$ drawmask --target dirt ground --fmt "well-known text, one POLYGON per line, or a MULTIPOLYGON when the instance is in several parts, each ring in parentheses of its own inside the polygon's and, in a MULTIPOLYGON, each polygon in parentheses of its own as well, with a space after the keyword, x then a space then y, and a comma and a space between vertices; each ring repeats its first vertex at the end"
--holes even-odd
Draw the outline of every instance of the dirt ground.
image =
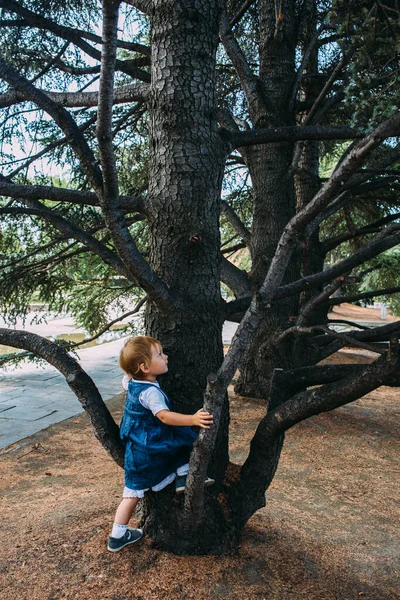
MULTIPOLYGON (((399 501, 399 389, 383 387, 353 404, 299 424, 288 433, 278 472, 267 494, 267 505, 250 520, 244 531, 240 548, 231 556, 179 557, 153 549, 146 538, 116 554, 106 551, 106 540, 122 488, 122 472, 108 456, 94 437, 86 416, 82 415, 51 427, 1 455, 1 523, 0 596, 2 600, 59 600, 64 599, 133 600, 263 600, 391 600, 400 599, 399 570, 400 565, 398 527, 400 512, 399 501)), ((246 456, 249 440, 264 411, 263 402, 231 395, 231 460, 240 463, 246 456)), ((360 356, 354 350, 335 354, 331 362, 359 362, 360 356)), ((117 419, 122 412, 123 395, 111 400, 110 408, 117 419)), ((368 363, 372 356, 364 350, 361 360, 368 363)))
POLYGON ((329 313, 329 319, 342 319, 366 322, 370 321, 373 322, 380 322, 385 324, 400 320, 399 317, 395 317, 387 311, 385 322, 381 318, 381 312, 380 308, 366 307, 360 307, 356 305, 348 303, 344 303, 333 307, 332 312, 329 313))

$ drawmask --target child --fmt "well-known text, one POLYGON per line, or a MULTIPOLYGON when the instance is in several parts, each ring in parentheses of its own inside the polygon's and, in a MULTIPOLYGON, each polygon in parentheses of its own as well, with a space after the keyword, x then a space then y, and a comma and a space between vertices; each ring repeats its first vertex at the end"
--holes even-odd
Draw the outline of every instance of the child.
MULTIPOLYGON (((117 552, 127 545, 136 542, 142 535, 142 530, 128 527, 128 523, 139 501, 149 489, 160 491, 176 479, 176 492, 180 493, 184 491, 190 453, 197 434, 190 428, 194 425, 208 430, 214 421, 212 415, 202 409, 189 416, 171 411, 171 402, 156 381, 156 377, 168 371, 168 356, 164 353, 159 341, 151 337, 139 336, 126 341, 120 355, 120 366, 126 374, 122 383, 127 391, 126 404, 120 428, 121 438, 125 445, 125 462, 124 466, 125 484, 122 500, 116 512, 113 528, 108 541, 108 549, 113 552, 117 552)), ((215 481, 207 478, 204 485, 211 485, 215 481)))

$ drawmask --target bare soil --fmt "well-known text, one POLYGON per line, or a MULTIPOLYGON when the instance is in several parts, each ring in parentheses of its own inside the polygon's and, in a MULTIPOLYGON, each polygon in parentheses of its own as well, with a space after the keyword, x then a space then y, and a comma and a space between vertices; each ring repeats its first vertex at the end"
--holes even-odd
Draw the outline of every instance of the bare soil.
MULTIPOLYGON (((146 538, 116 554, 106 551, 106 542, 115 509, 122 491, 122 471, 108 456, 94 437, 85 414, 53 426, 15 446, 1 456, 1 523, 0 596, 2 600, 129 600, 220 600, 298 600, 392 600, 399 599, 399 461, 399 389, 382 387, 352 404, 296 425, 288 434, 278 472, 267 494, 267 506, 252 517, 244 530, 240 547, 230 556, 179 557, 154 549, 146 538)), ((249 441, 264 411, 263 401, 237 397, 231 393, 231 460, 240 464, 245 458, 249 441)), ((331 362, 370 362, 373 356, 365 350, 360 356, 352 351, 335 354, 331 362)), ((113 398, 109 405, 116 419, 122 414, 123 395, 113 398)))
POLYGON ((349 303, 343 303, 343 304, 332 307, 332 311, 328 314, 330 319, 341 319, 366 322, 374 322, 383 324, 390 323, 400 320, 400 318, 394 316, 388 311, 384 322, 381 318, 381 311, 379 308, 367 307, 362 307, 349 303))

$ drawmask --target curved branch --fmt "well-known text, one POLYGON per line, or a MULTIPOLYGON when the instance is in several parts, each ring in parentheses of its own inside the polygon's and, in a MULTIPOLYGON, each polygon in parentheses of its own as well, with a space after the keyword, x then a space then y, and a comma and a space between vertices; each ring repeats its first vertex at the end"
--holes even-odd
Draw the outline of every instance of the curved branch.
MULTIPOLYGON (((84 38, 89 39, 97 44, 101 43, 101 38, 94 34, 60 25, 42 15, 39 15, 22 6, 13 0, 1 0, 1 6, 21 16, 31 26, 46 30, 68 41, 73 43, 91 57, 99 61, 101 60, 101 52, 86 42, 84 38)), ((147 72, 137 68, 129 61, 118 61, 118 69, 145 82, 150 82, 150 76, 147 72)), ((144 46, 136 45, 136 49, 141 52, 142 50, 148 52, 150 51, 144 46)), ((126 47, 127 43, 121 42, 122 47, 126 47)), ((134 49, 130 46, 129 49, 134 49)))
MULTIPOLYGON (((329 411, 349 403, 379 387, 389 377, 398 374, 400 366, 400 357, 390 360, 382 357, 361 371, 333 383, 299 393, 268 413, 262 420, 251 443, 250 453, 241 470, 240 482, 236 486, 245 491, 243 498, 244 502, 247 495, 253 495, 264 496, 265 490, 271 480, 271 476, 265 456, 286 431, 298 423, 314 415, 329 411)), ((245 501, 241 511, 246 512, 245 501)))
POLYGON ((115 319, 110 322, 93 336, 82 341, 68 346, 68 350, 70 350, 81 346, 81 345, 89 343, 95 340, 106 332, 115 324, 120 322, 124 319, 135 314, 137 314, 142 307, 147 301, 149 297, 146 296, 140 300, 137 304, 134 309, 126 313, 115 319))
POLYGON ((373 233, 377 232, 381 226, 396 220, 400 218, 400 213, 396 213, 387 216, 361 228, 353 232, 344 233, 334 238, 326 240, 321 244, 323 252, 326 254, 344 242, 354 238, 373 233))
POLYGON ((119 429, 102 399, 97 387, 89 376, 71 356, 61 347, 38 335, 24 331, 0 328, 0 343, 6 345, 27 350, 42 358, 59 370, 65 376, 67 383, 78 399, 89 416, 97 438, 119 466, 123 467, 124 457, 124 451, 119 436, 119 429))
MULTIPOLYGON (((62 138, 45 146, 42 150, 41 150, 27 159, 19 159, 11 162, 14 164, 23 161, 22 164, 13 171, 7 175, 6 180, 10 180, 14 178, 18 173, 26 169, 33 163, 40 158, 45 155, 52 150, 63 145, 68 142, 67 136, 62 138)), ((93 124, 97 119, 97 113, 89 118, 86 122, 79 126, 79 130, 83 132, 93 124)), ((1 176, 0 179, 4 180, 1 176)))
MULTIPOLYGON (((74 225, 66 219, 58 215, 51 210, 35 200, 22 200, 28 208, 29 213, 40 217, 51 223, 62 233, 69 237, 77 240, 92 250, 96 254, 106 263, 113 267, 118 273, 131 280, 131 276, 127 271, 124 265, 117 255, 93 236, 74 225)), ((23 209, 16 209, 18 212, 24 212, 23 209)))
POLYGON ((55 103, 44 93, 34 86, 0 58, 0 77, 6 81, 27 99, 33 102, 51 116, 66 136, 71 146, 78 157, 86 174, 94 187, 97 191, 102 188, 102 175, 97 165, 97 161, 84 136, 71 115, 63 108, 59 105, 55 103))

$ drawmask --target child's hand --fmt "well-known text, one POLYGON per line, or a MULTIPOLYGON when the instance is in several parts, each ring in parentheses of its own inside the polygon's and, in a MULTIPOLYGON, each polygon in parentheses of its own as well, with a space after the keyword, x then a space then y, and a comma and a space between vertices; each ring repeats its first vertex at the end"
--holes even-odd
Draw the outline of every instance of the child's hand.
POLYGON ((198 426, 205 429, 210 429, 210 428, 213 423, 213 416, 209 413, 208 412, 203 410, 204 409, 199 409, 193 416, 192 414, 193 422, 193 426, 198 426))

